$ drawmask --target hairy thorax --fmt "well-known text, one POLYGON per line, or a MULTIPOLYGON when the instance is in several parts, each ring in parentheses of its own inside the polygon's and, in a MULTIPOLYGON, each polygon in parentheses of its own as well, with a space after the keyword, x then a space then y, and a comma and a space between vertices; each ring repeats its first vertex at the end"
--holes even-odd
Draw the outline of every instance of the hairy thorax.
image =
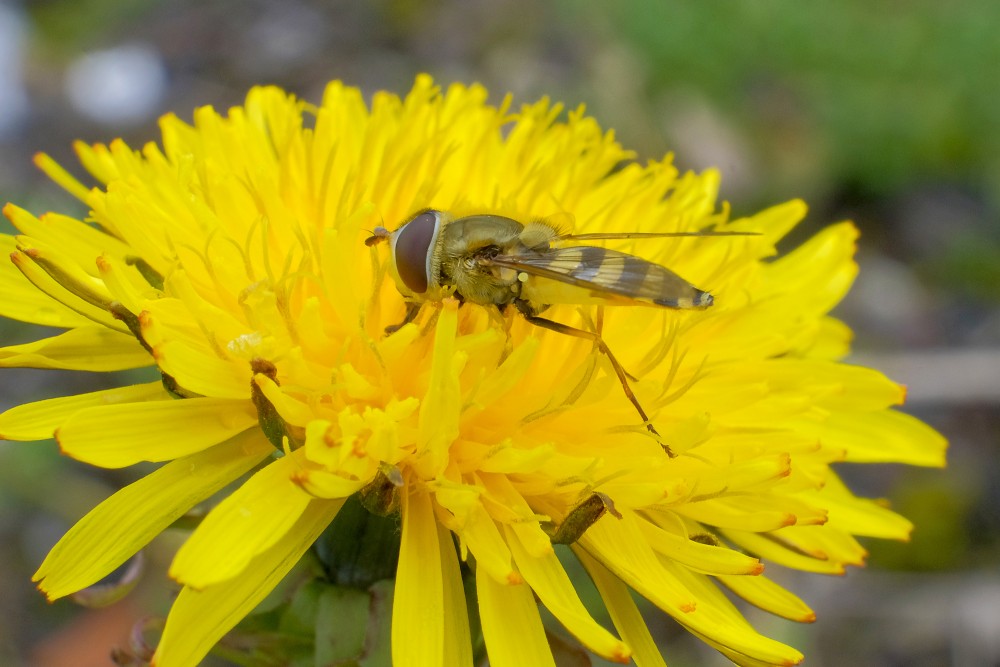
POLYGON ((458 296, 466 301, 482 305, 504 306, 519 297, 521 284, 516 271, 484 265, 482 260, 526 250, 519 237, 524 228, 521 224, 511 219, 497 216, 473 216, 449 224, 442 230, 441 256, 437 267, 440 285, 453 285, 458 296))

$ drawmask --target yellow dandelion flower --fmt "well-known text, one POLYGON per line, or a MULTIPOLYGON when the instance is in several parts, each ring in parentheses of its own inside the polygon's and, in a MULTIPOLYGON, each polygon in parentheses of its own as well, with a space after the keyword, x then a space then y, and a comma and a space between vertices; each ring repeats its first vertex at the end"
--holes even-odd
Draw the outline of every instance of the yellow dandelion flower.
MULTIPOLYGON (((256 88, 226 115, 200 108, 190 125, 171 115, 161 119, 162 142, 134 150, 121 142, 75 146, 81 162, 100 185, 89 188, 43 154, 36 164, 91 210, 86 222, 52 212, 39 218, 10 203, 3 210, 20 234, 0 237, 13 262, 0 271, 5 296, 0 315, 66 331, 29 344, 0 348, 0 366, 106 371, 155 366, 163 381, 33 402, 0 415, 1 437, 17 440, 56 438, 65 455, 107 469, 163 461, 155 471, 111 496, 71 529, 40 566, 35 579, 51 600, 98 582, 200 501, 253 472, 209 512, 176 554, 169 573, 181 585, 153 660, 160 667, 195 664, 288 573, 354 495, 379 512, 400 511, 391 654, 395 666, 473 664, 463 567, 474 569, 474 595, 491 665, 554 664, 539 612, 539 602, 587 649, 614 662, 663 665, 629 590, 635 591, 736 663, 787 665, 801 661, 799 651, 756 633, 721 589, 792 621, 813 620, 807 604, 762 575, 762 560, 811 572, 836 573, 866 557, 855 536, 905 539, 912 526, 881 503, 853 496, 829 466, 835 462, 896 462, 943 466, 944 440, 917 420, 891 408, 903 401, 903 389, 875 371, 837 362, 848 350, 850 329, 828 315, 855 278, 853 225, 835 224, 785 256, 775 259, 775 245, 806 213, 797 200, 736 221, 717 202, 718 174, 679 174, 668 159, 641 165, 592 119, 544 100, 513 112, 509 99, 496 108, 480 86, 439 88, 421 76, 406 98, 379 92, 367 106, 359 90, 334 82, 316 107, 273 87, 256 88), (399 330, 415 278, 389 270, 394 247, 364 242, 427 209, 460 217, 485 214, 521 221, 556 221, 578 235, 667 232, 744 232, 730 236, 633 237, 588 241, 668 268, 715 297, 710 309, 644 307, 631 299, 603 310, 587 299, 548 307, 544 318, 603 338, 612 357, 591 339, 533 326, 521 313, 465 303, 442 290, 399 330), (593 620, 556 554, 565 549, 579 559, 598 588, 616 632, 593 620)), ((428 263, 431 282, 447 284, 439 261, 428 263)))

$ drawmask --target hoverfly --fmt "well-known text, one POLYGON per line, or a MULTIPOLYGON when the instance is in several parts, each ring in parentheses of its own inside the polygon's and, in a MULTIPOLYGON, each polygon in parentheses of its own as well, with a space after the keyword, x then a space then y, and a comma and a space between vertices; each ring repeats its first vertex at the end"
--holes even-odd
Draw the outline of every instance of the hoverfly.
POLYGON ((629 376, 597 331, 579 329, 539 316, 550 304, 649 305, 675 309, 705 309, 713 304, 713 297, 663 266, 626 253, 597 246, 572 243, 612 239, 657 238, 671 236, 720 236, 753 234, 745 232, 602 233, 563 234, 544 220, 524 224, 507 217, 485 214, 454 218, 439 210, 425 209, 417 213, 392 232, 378 226, 366 241, 368 247, 389 240, 391 249, 391 265, 398 288, 408 302, 404 322, 386 329, 389 334, 415 319, 423 303, 440 301, 447 296, 503 312, 511 303, 530 323, 552 331, 592 341, 609 360, 627 396, 652 434, 659 436, 628 384, 629 376))

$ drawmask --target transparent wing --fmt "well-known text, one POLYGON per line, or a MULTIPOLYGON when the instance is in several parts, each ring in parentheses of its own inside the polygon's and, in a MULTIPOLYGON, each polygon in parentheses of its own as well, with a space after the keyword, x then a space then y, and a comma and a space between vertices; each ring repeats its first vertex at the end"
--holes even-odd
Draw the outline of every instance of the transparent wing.
POLYGON ((596 246, 575 246, 549 249, 542 252, 501 255, 481 261, 486 265, 502 267, 586 289, 594 293, 618 296, 647 301, 669 308, 703 308, 712 305, 712 296, 694 286, 667 268, 632 255, 596 246))

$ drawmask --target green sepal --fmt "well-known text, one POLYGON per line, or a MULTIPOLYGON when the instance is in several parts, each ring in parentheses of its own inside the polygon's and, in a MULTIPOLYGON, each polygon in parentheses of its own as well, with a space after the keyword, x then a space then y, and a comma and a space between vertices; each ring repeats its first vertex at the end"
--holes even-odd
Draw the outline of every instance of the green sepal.
MULTIPOLYGON (((140 318, 130 311, 120 301, 112 301, 108 307, 109 311, 114 318, 124 323, 143 348, 153 356, 153 351, 151 347, 146 341, 142 333, 140 318)), ((162 385, 167 392, 175 398, 181 399, 194 397, 199 395, 182 388, 174 377, 160 370, 162 385)))
POLYGON ((164 277, 152 267, 144 258, 137 256, 125 256, 126 265, 135 267, 150 286, 157 290, 162 291, 164 288, 164 277))
POLYGON ((71 595, 71 599, 82 606, 89 608, 99 608, 106 607, 122 599, 132 591, 140 580, 144 569, 144 553, 140 551, 109 575, 100 581, 71 595))
POLYGON ((320 666, 353 667, 391 667, 391 627, 394 580, 385 580, 375 583, 366 590, 341 587, 320 579, 313 579, 298 587, 291 598, 276 608, 246 618, 213 649, 213 654, 243 667, 311 667, 320 666))
POLYGON ((333 583, 365 590, 375 582, 395 577, 399 556, 401 531, 398 513, 384 516, 374 514, 363 507, 360 495, 356 493, 349 497, 333 521, 316 542, 315 549, 318 558, 333 583))
MULTIPOLYGON (((288 437, 289 445, 294 449, 299 443, 290 433, 285 422, 273 405, 253 379, 250 379, 251 399, 257 411, 259 424, 265 436, 277 450, 284 451, 284 439, 288 437)), ((254 375, 263 374, 277 384, 277 367, 271 362, 261 358, 254 358, 251 362, 251 369, 254 375)))
POLYGON ((315 665, 343 664, 346 660, 356 660, 363 654, 369 619, 370 596, 366 591, 334 586, 326 586, 319 598, 315 620, 315 665))

